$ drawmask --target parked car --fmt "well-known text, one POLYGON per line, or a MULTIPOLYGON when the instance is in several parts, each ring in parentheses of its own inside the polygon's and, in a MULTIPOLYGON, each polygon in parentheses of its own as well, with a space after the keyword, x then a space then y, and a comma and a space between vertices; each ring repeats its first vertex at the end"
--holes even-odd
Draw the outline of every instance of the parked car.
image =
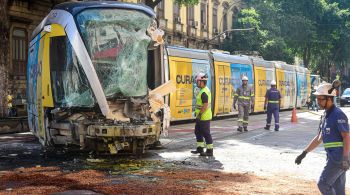
POLYGON ((346 105, 349 104, 350 106, 350 88, 346 88, 340 98, 340 105, 341 107, 346 105))

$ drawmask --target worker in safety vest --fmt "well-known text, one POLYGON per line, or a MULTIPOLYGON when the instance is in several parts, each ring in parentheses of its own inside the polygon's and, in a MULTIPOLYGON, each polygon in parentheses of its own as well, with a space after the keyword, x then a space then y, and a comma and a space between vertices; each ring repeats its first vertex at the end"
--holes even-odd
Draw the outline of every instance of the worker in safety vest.
POLYGON ((264 109, 265 111, 267 107, 267 115, 266 126, 263 128, 266 130, 270 130, 272 115, 274 116, 275 124, 275 131, 279 131, 279 112, 281 101, 281 95, 279 91, 276 87, 276 82, 277 81, 273 80, 271 82, 271 88, 268 90, 267 91, 265 97, 264 109))
POLYGON ((327 162, 321 175, 318 182, 319 191, 324 195, 345 195, 345 190, 346 172, 350 166, 349 158, 350 144, 350 134, 347 115, 342 110, 334 105, 334 96, 336 96, 336 89, 339 87, 340 83, 339 81, 332 84, 326 83, 319 86, 314 94, 315 94, 319 105, 321 109, 325 109, 324 115, 321 119, 318 133, 300 155, 295 160, 295 164, 300 164, 303 158, 310 152, 323 142, 324 147, 327 154, 327 162))
POLYGON ((213 156, 213 142, 212 137, 210 131, 210 122, 212 118, 211 101, 211 93, 207 85, 208 76, 203 73, 199 73, 196 78, 197 87, 201 89, 196 98, 196 102, 195 113, 196 119, 195 130, 195 134, 197 142, 197 148, 195 151, 191 151, 191 153, 198 154, 202 156, 213 156), (206 144, 206 152, 203 151, 206 144), (203 138, 205 139, 205 144, 203 139, 203 138))
POLYGON ((11 93, 10 89, 8 92, 7 99, 8 114, 8 117, 12 117, 13 115, 13 103, 12 105, 13 98, 11 94, 11 93))
POLYGON ((248 131, 247 127, 248 125, 249 114, 250 108, 253 112, 254 106, 254 93, 253 89, 249 86, 248 85, 248 77, 243 75, 242 80, 242 86, 237 89, 235 94, 234 95, 234 101, 233 106, 236 111, 236 102, 238 101, 237 106, 238 104, 238 126, 237 131, 243 132, 242 126, 244 129, 244 131, 248 131))

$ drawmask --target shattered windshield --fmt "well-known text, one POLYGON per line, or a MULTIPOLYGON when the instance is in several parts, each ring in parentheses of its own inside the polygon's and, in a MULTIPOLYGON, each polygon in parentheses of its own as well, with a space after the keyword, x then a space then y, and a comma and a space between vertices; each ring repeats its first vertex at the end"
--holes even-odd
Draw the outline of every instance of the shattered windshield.
POLYGON ((147 94, 147 57, 148 51, 147 49, 151 39, 146 33, 153 20, 152 18, 143 13, 133 10, 105 9, 93 9, 84 11, 77 16, 77 23, 90 56, 102 86, 105 94, 107 98, 117 97, 143 96, 147 94))

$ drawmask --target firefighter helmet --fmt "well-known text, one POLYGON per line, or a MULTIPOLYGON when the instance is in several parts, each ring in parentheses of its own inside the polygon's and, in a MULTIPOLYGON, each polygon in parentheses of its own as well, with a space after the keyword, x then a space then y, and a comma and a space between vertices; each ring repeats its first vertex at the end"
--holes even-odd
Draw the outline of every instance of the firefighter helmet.
POLYGON ((336 89, 332 87, 332 84, 328 83, 323 83, 325 84, 321 84, 316 90, 317 91, 312 94, 319 96, 323 95, 326 96, 336 96, 336 90, 333 89, 336 89))
POLYGON ((271 83, 271 85, 276 85, 276 81, 274 80, 272 80, 271 83))
POLYGON ((243 76, 242 79, 242 81, 248 81, 248 77, 247 76, 243 76))
POLYGON ((196 81, 203 80, 205 81, 209 79, 208 78, 207 74, 201 73, 199 73, 196 77, 196 81))

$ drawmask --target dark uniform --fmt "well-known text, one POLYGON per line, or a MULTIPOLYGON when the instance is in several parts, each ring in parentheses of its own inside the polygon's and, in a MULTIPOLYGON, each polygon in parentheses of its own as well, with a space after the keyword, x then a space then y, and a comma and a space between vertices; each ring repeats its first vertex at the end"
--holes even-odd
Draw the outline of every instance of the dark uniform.
POLYGON ((324 145, 327 155, 327 162, 321 175, 318 182, 318 186, 322 194, 333 195, 345 195, 345 190, 346 170, 342 169, 341 166, 343 155, 343 138, 340 132, 349 132, 348 118, 343 112, 343 111, 335 106, 332 107, 332 108, 326 111, 326 115, 321 124, 321 129, 322 137, 324 145))
POLYGON ((281 94, 280 93, 277 89, 272 87, 268 90, 267 91, 265 97, 268 101, 267 108, 267 118, 266 123, 267 121, 266 128, 264 129, 269 129, 271 125, 272 115, 274 116, 275 124, 275 131, 278 131, 279 129, 279 102, 281 98, 281 94))

